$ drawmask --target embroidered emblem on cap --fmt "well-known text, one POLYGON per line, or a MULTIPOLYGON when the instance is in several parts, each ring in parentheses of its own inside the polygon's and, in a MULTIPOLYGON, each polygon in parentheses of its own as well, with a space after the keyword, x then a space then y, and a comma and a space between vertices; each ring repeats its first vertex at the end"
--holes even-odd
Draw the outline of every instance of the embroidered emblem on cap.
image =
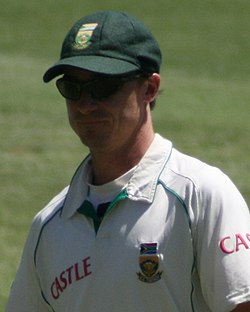
POLYGON ((141 269, 141 272, 137 272, 138 277, 140 281, 144 282, 151 283, 155 282, 161 279, 162 271, 158 271, 160 260, 160 254, 158 254, 158 244, 156 243, 144 243, 140 245, 139 265, 141 269))
POLYGON ((92 36, 93 32, 98 25, 98 23, 91 23, 89 24, 83 24, 80 28, 75 38, 75 42, 74 47, 77 49, 84 49, 88 47, 91 43, 90 41, 92 36))

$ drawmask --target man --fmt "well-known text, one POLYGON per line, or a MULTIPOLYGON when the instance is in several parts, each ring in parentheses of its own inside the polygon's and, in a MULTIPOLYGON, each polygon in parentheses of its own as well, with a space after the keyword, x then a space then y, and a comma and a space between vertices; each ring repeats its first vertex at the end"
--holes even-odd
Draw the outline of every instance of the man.
POLYGON ((151 111, 155 103, 160 83, 161 52, 157 43, 145 26, 135 18, 125 13, 103 11, 80 19, 67 34, 63 44, 60 60, 44 74, 45 83, 62 74, 56 82, 58 89, 66 100, 70 125, 83 142, 89 149, 90 153, 77 170, 69 186, 48 204, 35 218, 25 246, 20 266, 12 288, 6 312, 52 311, 89 312, 133 312, 139 310, 145 312, 165 312, 250 311, 250 219, 247 205, 233 183, 219 170, 178 152, 169 141, 154 133, 151 117, 151 111))

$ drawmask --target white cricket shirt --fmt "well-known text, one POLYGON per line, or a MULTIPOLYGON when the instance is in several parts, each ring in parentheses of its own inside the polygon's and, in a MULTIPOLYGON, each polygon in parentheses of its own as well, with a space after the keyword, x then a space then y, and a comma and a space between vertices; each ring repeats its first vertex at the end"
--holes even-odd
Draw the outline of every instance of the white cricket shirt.
POLYGON ((98 221, 92 206, 86 199, 89 194, 85 174, 89 169, 89 156, 80 166, 76 172, 69 187, 65 189, 44 208, 35 218, 23 252, 22 259, 11 292, 6 312, 138 312, 206 312, 211 311, 222 312, 231 311, 237 304, 250 299, 250 219, 248 207, 237 189, 227 176, 217 169, 177 151, 170 142, 156 134, 154 141, 137 167, 126 188, 113 200, 102 222, 98 221))

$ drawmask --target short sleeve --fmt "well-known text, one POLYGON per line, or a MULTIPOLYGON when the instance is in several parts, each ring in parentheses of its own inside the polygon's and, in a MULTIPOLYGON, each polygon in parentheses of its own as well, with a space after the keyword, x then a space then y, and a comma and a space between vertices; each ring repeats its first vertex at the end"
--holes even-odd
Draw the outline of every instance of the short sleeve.
POLYGON ((250 217, 248 207, 242 196, 230 179, 219 170, 215 169, 212 175, 209 172, 205 177, 204 182, 199 186, 198 193, 199 217, 196 234, 196 245, 197 267, 201 286, 201 290, 206 301, 211 310, 221 312, 230 311, 239 303, 250 300, 250 217))
POLYGON ((35 222, 32 226, 24 247, 23 252, 18 270, 14 281, 12 285, 10 293, 5 312, 50 312, 52 311, 46 303, 43 297, 39 284, 39 280, 36 271, 34 263, 34 253, 36 242, 37 234, 35 228, 35 222))

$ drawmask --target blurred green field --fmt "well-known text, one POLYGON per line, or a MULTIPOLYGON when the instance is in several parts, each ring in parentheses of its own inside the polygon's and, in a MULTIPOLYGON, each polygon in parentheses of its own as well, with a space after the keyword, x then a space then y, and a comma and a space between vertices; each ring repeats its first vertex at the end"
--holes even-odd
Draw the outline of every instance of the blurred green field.
POLYGON ((250 171, 250 122, 250 48, 249 21, 250 2, 246 0, 192 0, 188 1, 182 0, 128 1, 104 0, 88 1, 45 0, 41 3, 36 0, 9 0, 1 6, 0 15, 0 99, 0 175, 1 179, 0 194, 1 198, 0 215, 0 312, 4 309, 10 286, 18 264, 25 239, 33 217, 52 197, 68 184, 75 169, 87 152, 68 125, 64 102, 52 83, 43 85, 42 76, 45 70, 56 61, 60 50, 61 42, 72 23, 83 15, 102 9, 126 10, 142 19, 155 35, 160 43, 164 57, 162 71, 162 92, 158 100, 154 113, 155 129, 174 142, 177 148, 224 170, 238 186, 250 205, 249 175, 250 171))

